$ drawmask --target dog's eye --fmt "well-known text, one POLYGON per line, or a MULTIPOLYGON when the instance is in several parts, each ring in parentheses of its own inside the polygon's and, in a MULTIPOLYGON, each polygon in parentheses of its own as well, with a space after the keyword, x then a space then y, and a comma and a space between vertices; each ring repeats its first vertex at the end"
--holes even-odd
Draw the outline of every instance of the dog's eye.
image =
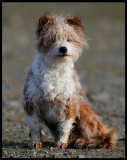
POLYGON ((67 41, 67 42, 71 42, 72 40, 68 38, 67 41))

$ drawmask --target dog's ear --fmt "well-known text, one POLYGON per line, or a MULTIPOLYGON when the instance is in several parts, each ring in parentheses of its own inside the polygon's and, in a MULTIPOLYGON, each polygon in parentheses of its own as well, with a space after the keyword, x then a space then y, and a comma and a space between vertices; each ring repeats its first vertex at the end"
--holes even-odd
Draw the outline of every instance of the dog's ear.
POLYGON ((71 18, 73 17, 68 17, 67 19, 66 17, 66 22, 70 25, 77 27, 82 27, 82 23, 80 19, 76 17, 71 18))
POLYGON ((38 27, 43 27, 48 21, 49 17, 45 15, 45 16, 40 17, 38 25, 38 27))
POLYGON ((50 25, 53 24, 54 20, 55 20, 54 17, 50 17, 45 15, 41 17, 40 16, 38 23, 37 30, 36 31, 37 35, 40 35, 40 33, 46 25, 50 25))

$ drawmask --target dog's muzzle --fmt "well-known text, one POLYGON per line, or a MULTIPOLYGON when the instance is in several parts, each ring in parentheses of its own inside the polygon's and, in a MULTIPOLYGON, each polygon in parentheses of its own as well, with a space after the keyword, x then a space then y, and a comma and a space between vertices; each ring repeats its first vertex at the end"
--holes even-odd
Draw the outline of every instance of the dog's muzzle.
POLYGON ((67 53, 67 48, 65 47, 61 47, 59 48, 60 54, 59 53, 58 57, 63 57, 68 56, 67 53))

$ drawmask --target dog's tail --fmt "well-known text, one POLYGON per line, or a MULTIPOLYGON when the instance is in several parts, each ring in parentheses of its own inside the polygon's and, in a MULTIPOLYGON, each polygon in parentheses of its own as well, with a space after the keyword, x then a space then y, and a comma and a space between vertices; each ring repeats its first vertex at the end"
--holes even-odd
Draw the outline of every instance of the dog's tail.
POLYGON ((89 139, 87 145, 88 147, 93 148, 97 147, 102 148, 112 148, 116 146, 117 140, 118 139, 115 129, 110 130, 108 133, 104 133, 100 136, 94 137, 89 139))
POLYGON ((112 148, 116 146, 117 141, 118 137, 116 133, 116 130, 115 129, 111 129, 108 133, 106 133, 99 137, 99 144, 98 142, 99 147, 104 148, 112 148))

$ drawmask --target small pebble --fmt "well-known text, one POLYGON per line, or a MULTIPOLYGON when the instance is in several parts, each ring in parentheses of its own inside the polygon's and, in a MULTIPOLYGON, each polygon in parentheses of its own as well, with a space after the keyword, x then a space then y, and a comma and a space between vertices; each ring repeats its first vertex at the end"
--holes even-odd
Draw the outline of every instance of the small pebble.
POLYGON ((9 153, 5 150, 4 149, 4 154, 7 155, 9 153))
POLYGON ((77 158, 85 158, 85 156, 83 155, 78 155, 77 158))
POLYGON ((45 150, 44 153, 46 154, 50 153, 49 152, 45 150))

